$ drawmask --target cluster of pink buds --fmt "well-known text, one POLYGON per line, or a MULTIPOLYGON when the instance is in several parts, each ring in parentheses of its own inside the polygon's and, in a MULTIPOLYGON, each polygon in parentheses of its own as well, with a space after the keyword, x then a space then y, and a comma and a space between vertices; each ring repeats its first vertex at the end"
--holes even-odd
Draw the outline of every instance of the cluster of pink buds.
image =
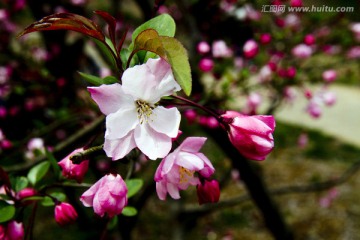
POLYGON ((215 64, 213 58, 228 58, 233 56, 233 52, 231 48, 229 48, 223 40, 217 40, 212 43, 211 47, 207 42, 203 41, 199 42, 197 46, 197 52, 204 57, 199 61, 199 69, 203 72, 211 72, 214 68, 215 64))
POLYGON ((325 89, 319 91, 314 94, 308 95, 309 102, 306 108, 306 110, 309 114, 310 116, 314 118, 318 118, 321 116, 322 112, 322 106, 331 106, 335 104, 336 102, 336 94, 325 89))

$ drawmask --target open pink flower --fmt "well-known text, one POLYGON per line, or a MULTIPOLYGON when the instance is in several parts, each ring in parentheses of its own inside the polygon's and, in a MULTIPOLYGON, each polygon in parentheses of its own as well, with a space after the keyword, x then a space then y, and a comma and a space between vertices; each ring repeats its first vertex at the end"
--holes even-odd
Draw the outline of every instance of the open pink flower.
POLYGON ((197 172, 206 179, 213 174, 215 170, 210 161, 205 155, 199 152, 200 149, 206 141, 206 138, 200 137, 189 137, 184 140, 182 144, 165 158, 162 161, 157 169, 154 179, 156 182, 156 188, 158 196, 161 200, 165 200, 167 193, 174 199, 179 199, 180 197, 179 190, 186 190, 190 184, 194 186, 200 184, 200 179, 194 174, 197 172))
POLYGON ((62 175, 67 178, 70 179, 74 179, 78 182, 81 183, 88 169, 89 164, 89 160, 85 160, 78 164, 74 164, 70 159, 70 155, 71 156, 76 153, 81 152, 85 149, 81 148, 75 150, 58 163, 58 164, 62 169, 62 175))
POLYGON ((119 174, 108 174, 103 177, 98 181, 84 193, 83 193, 79 200, 87 207, 93 206, 95 213, 102 217, 103 217, 106 212, 110 218, 121 213, 123 209, 127 204, 127 188, 125 183, 119 174))
POLYGON ((106 128, 104 148, 106 154, 114 160, 121 159, 133 149, 137 147, 146 155, 153 160, 164 157, 168 154, 171 149, 171 139, 177 136, 181 117, 177 108, 166 108, 156 105, 161 97, 170 95, 179 90, 180 86, 176 82, 172 73, 170 65, 165 61, 161 59, 149 59, 145 64, 135 66, 126 70, 123 75, 122 80, 122 85, 116 83, 111 85, 102 85, 98 87, 89 87, 88 89, 94 101, 98 104, 101 111, 106 115, 106 128))
POLYGON ((231 142, 244 157, 255 160, 264 160, 266 157, 272 150, 274 146, 274 140, 272 134, 275 128, 275 121, 273 116, 260 115, 252 116, 243 115, 237 112, 233 111, 226 111, 226 113, 222 115, 224 122, 228 124, 228 132, 229 138, 231 142))

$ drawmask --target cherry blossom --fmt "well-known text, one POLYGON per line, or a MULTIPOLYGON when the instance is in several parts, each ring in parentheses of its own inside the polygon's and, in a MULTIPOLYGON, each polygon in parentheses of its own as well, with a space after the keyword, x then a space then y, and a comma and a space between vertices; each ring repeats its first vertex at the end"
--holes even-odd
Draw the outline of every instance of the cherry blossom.
POLYGON ((188 137, 183 141, 181 145, 166 157, 162 161, 157 169, 154 179, 156 182, 156 188, 159 199, 165 200, 167 193, 174 199, 179 199, 180 197, 179 190, 185 190, 191 185, 195 186, 200 184, 200 180, 195 174, 197 171, 202 177, 207 178, 213 174, 215 170, 210 161, 205 155, 199 152, 200 149, 207 139, 203 137, 188 137))
POLYGON ((101 111, 106 115, 106 127, 104 149, 107 155, 114 160, 121 159, 137 146, 146 156, 153 160, 164 157, 168 154, 171 149, 171 139, 177 136, 181 117, 177 108, 167 108, 157 105, 161 97, 170 95, 180 90, 180 86, 176 82, 172 73, 170 66, 166 61, 159 58, 160 59, 149 59, 146 64, 135 66, 126 70, 123 75, 122 80, 122 85, 117 83, 109 85, 102 85, 98 87, 89 87, 88 89, 94 101, 98 104, 101 111))

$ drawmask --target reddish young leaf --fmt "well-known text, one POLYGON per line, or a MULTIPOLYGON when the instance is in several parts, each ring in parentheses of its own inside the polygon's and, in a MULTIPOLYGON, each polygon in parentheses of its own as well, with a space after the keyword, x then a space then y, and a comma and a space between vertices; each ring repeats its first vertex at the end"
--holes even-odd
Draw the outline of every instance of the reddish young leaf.
POLYGON ((23 32, 22 32, 17 36, 19 37, 32 32, 42 31, 57 30, 70 30, 78 32, 94 38, 104 42, 105 37, 101 30, 94 22, 89 19, 79 15, 71 13, 59 13, 47 16, 25 28, 23 32))
POLYGON ((107 22, 108 26, 108 30, 110 39, 114 46, 116 46, 116 38, 115 34, 116 28, 116 19, 107 12, 98 10, 94 13, 100 16, 107 22))

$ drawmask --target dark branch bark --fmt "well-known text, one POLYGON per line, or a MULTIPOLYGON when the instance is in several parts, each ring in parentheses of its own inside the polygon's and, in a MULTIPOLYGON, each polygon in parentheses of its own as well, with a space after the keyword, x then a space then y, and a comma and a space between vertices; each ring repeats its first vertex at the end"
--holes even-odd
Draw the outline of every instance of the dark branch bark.
POLYGON ((261 178, 251 165, 249 161, 242 156, 232 145, 229 141, 226 133, 221 129, 217 130, 211 131, 209 132, 214 140, 223 150, 228 156, 231 159, 233 167, 239 171, 241 178, 245 185, 248 191, 250 196, 254 203, 259 209, 264 219, 265 223, 269 230, 271 232, 275 239, 293 239, 293 234, 288 228, 279 210, 271 198, 265 184, 261 178))

